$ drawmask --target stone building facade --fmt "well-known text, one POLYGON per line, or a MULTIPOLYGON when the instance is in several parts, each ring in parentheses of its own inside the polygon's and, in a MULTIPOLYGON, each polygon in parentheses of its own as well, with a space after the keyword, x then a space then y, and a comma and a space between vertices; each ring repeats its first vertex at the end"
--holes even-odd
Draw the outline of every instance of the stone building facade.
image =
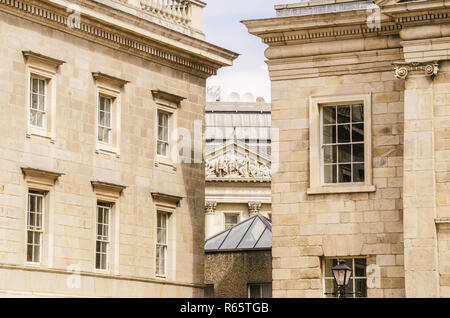
POLYGON ((218 68, 232 64, 237 54, 204 42, 201 17, 205 3, 200 1, 102 0, 52 1, 0 0, 1 65, 0 70, 0 275, 0 296, 188 297, 203 296, 204 280, 204 165, 200 162, 180 161, 175 142, 176 129, 193 135, 192 144, 201 145, 194 153, 201 158, 204 123, 206 78, 215 74, 218 68))
POLYGON ((271 191, 270 174, 271 162, 270 158, 271 148, 270 121, 271 123, 270 104, 263 102, 231 102, 219 101, 217 102, 207 102, 206 111, 206 151, 205 155, 206 167, 205 212, 205 233, 208 238, 259 213, 271 218, 271 191))
POLYGON ((450 291, 450 160, 450 102, 449 98, 450 80, 450 10, 444 1, 403 1, 389 0, 359 1, 312 1, 276 6, 277 18, 244 21, 250 33, 259 37, 269 46, 265 53, 272 83, 272 129, 279 129, 279 139, 272 142, 278 145, 273 153, 272 164, 279 163, 278 171, 272 171, 273 253, 273 297, 322 297, 334 292, 330 269, 340 257, 345 259, 354 272, 350 287, 354 297, 450 297, 450 291))

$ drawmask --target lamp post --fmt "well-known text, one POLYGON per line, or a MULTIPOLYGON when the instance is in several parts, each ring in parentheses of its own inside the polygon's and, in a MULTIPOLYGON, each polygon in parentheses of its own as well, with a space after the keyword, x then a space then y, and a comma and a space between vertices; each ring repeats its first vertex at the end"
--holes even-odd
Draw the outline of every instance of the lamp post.
POLYGON ((352 270, 351 268, 346 265, 344 260, 341 259, 337 265, 332 268, 332 270, 336 285, 338 286, 339 298, 345 298, 345 294, 346 288, 347 287, 351 276, 352 270))

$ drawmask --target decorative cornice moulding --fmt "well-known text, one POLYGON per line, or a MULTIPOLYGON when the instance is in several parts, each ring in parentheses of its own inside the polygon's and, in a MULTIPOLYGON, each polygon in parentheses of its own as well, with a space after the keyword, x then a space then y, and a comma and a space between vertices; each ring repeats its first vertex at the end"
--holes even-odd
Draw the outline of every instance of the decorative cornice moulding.
MULTIPOLYGON (((213 58, 217 54, 221 54, 220 58, 232 62, 238 55, 234 53, 180 33, 179 37, 185 38, 184 42, 190 41, 201 47, 197 48, 192 47, 192 51, 169 46, 165 43, 160 43, 156 40, 135 32, 114 26, 94 17, 81 15, 81 20, 76 27, 69 27, 70 12, 66 12, 65 8, 57 7, 46 1, 14 0, 0 0, 0 10, 14 15, 78 37, 143 58, 204 78, 217 74, 217 69, 228 64, 213 58), (212 58, 206 58, 204 53, 195 54, 199 50, 212 50, 212 58)), ((165 34, 158 35, 163 38, 165 34)))

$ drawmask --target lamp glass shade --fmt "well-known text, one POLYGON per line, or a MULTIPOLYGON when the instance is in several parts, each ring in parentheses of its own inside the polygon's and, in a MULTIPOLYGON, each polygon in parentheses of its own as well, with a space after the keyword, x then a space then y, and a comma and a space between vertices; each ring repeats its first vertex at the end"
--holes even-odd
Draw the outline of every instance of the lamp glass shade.
POLYGON ((351 268, 346 265, 344 260, 340 260, 338 265, 334 266, 332 269, 333 275, 338 286, 347 286, 349 282, 349 280, 351 276, 351 272, 352 272, 351 268))

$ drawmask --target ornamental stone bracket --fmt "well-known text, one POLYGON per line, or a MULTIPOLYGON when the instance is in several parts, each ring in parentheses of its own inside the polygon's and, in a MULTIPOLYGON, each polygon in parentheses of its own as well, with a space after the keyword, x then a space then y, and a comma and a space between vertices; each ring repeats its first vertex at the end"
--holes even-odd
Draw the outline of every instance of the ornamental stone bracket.
POLYGON ((259 201, 250 201, 252 202, 248 202, 248 209, 250 216, 252 216, 256 214, 259 214, 261 209, 262 203, 259 201))
POLYGON ((217 206, 217 202, 215 201, 206 201, 205 204, 205 214, 211 215, 215 213, 217 206))
POLYGON ((406 79, 410 75, 416 75, 427 76, 433 78, 438 74, 439 70, 439 61, 435 61, 417 62, 397 62, 393 63, 395 70, 395 75, 397 79, 406 79))

